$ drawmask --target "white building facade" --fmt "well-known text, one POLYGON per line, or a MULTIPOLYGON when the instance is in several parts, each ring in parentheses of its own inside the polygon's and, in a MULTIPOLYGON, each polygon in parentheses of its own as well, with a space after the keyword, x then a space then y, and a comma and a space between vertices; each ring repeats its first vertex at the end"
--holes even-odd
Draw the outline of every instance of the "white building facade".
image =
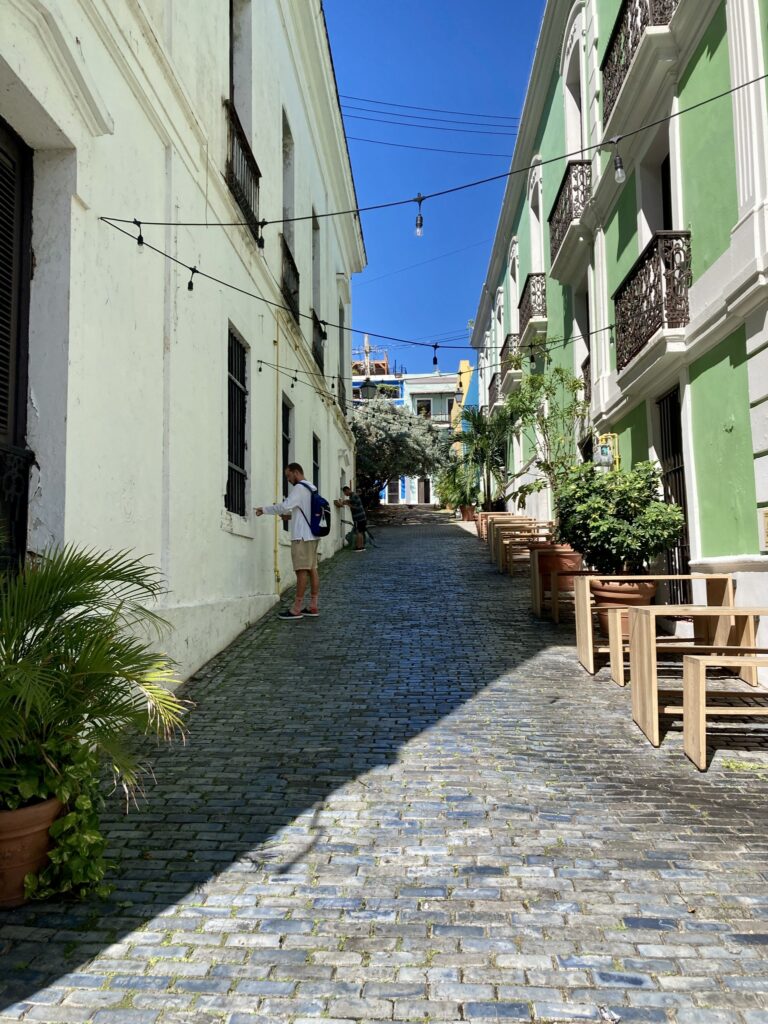
MULTIPOLYGON (((366 253, 357 216, 323 217, 323 213, 357 206, 321 0, 232 0, 231 4, 190 4, 175 0, 0 0, 0 233, 11 242, 0 285, 0 454, 3 464, 0 512, 7 533, 6 560, 67 542, 99 549, 130 548, 161 568, 169 587, 162 612, 174 628, 168 647, 186 677, 273 605, 291 580, 289 536, 279 520, 255 520, 251 509, 283 495, 283 464, 295 459, 330 497, 353 475, 353 440, 344 415, 350 386, 350 276, 364 267, 366 253), (128 220, 123 233, 99 219, 104 216, 128 220)), ((321 545, 326 557, 341 545, 341 524, 321 545)))

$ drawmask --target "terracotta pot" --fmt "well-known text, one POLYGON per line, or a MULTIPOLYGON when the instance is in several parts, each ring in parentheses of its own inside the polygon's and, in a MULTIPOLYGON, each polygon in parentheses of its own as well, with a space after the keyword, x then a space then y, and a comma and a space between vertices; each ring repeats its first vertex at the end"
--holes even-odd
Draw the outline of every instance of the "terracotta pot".
POLYGON ((0 811, 0 907, 16 907, 26 902, 24 895, 24 879, 27 874, 39 872, 47 863, 52 841, 48 833, 50 827, 64 809, 60 800, 53 798, 15 811, 0 811))
MULTIPOLYGON (((555 572, 578 571, 582 569, 583 561, 583 556, 572 549, 570 545, 541 544, 531 545, 539 551, 538 562, 542 590, 549 590, 551 583, 551 574, 555 572)), ((560 592, 574 591, 574 577, 566 575, 559 577, 559 588, 560 592)))
POLYGON ((460 508, 461 513, 462 521, 467 522, 471 522, 475 520, 475 516, 474 507, 470 505, 461 505, 460 508))
MULTIPOLYGON (((657 583, 652 581, 644 582, 635 582, 603 581, 597 579, 590 581, 590 587, 597 607, 598 619, 601 631, 606 635, 608 634, 608 617, 607 608, 618 606, 640 606, 650 604, 657 590, 657 583)), ((622 636, 626 640, 629 634, 628 623, 628 616, 625 611, 621 617, 622 636)))

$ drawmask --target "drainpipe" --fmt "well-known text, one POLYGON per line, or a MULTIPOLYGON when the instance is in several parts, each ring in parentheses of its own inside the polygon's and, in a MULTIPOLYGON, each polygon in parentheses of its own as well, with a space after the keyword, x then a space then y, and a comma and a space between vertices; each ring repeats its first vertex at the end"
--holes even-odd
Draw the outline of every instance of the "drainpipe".
MULTIPOLYGON (((274 346, 276 369, 274 374, 275 380, 275 444, 278 445, 278 440, 281 436, 281 418, 279 356, 280 323, 276 310, 274 314, 275 322, 275 331, 274 346)), ((275 592, 279 598, 280 592, 281 575, 279 568, 279 533, 282 522, 277 515, 274 519, 274 538, 273 565, 275 584, 275 592)), ((275 463, 275 488, 274 492, 276 496, 280 493, 280 460, 276 456, 275 463)))

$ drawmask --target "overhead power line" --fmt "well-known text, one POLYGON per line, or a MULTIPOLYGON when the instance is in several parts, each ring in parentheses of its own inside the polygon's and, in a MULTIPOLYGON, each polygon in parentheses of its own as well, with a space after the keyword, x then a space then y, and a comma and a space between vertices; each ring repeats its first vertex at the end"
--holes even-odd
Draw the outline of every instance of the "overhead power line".
POLYGON ((501 160, 512 160, 512 153, 478 153, 474 150, 441 150, 431 145, 410 145, 406 142, 388 142, 380 138, 361 138, 357 135, 347 135, 347 142, 370 142, 376 145, 389 145, 398 150, 418 150, 422 153, 449 153, 459 157, 497 157, 501 160))
MULTIPOLYGON (((452 128, 433 125, 419 124, 412 124, 401 121, 386 120, 381 118, 372 117, 368 117, 361 115, 344 113, 345 119, 353 119, 379 123, 402 127, 415 128, 423 130, 470 134, 481 134, 486 135, 515 137, 517 134, 517 130, 509 131, 488 131, 475 129, 459 128, 452 128)), ((511 129, 515 126, 509 126, 511 129)))
POLYGON ((413 120, 428 121, 450 124, 454 124, 467 125, 477 127, 498 127, 506 129, 512 128, 517 126, 490 122, 479 122, 475 120, 459 120, 429 117, 425 115, 420 115, 400 113, 391 113, 384 111, 378 111, 367 108, 354 105, 342 104, 342 110, 353 110, 369 114, 381 114, 385 116, 409 121, 413 120))
POLYGON ((497 120, 515 120, 519 121, 519 115, 501 115, 473 112, 450 110, 402 103, 355 96, 347 94, 340 94, 340 98, 382 106, 396 107, 402 109, 427 111, 437 113, 455 114, 461 116, 465 116, 489 118, 493 118, 497 120))

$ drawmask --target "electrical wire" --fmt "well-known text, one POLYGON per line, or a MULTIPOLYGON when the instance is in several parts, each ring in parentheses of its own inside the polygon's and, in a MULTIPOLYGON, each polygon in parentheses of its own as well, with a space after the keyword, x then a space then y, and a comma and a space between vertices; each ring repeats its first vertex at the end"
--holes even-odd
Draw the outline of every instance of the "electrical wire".
POLYGON ((466 252, 492 241, 493 239, 489 238, 458 249, 453 250, 423 261, 406 266, 384 274, 371 278, 365 278, 359 282, 355 282, 355 289, 402 273, 407 271, 442 260, 454 255, 466 252))
POLYGON ((355 114, 344 113, 344 118, 392 125, 401 127, 418 128, 423 130, 470 134, 478 134, 498 136, 504 136, 517 137, 517 131, 491 131, 463 128, 453 128, 440 126, 412 124, 400 121, 395 121, 355 114))
MULTIPOLYGON (((582 156, 586 153, 612 147, 624 140, 673 120, 733 94, 750 86, 768 79, 768 72, 677 111, 608 140, 515 169, 418 196, 341 210, 259 221, 261 227, 277 224, 293 223, 316 219, 359 214, 372 211, 395 208, 449 195, 530 172, 534 169, 582 156)), ((223 227, 248 226, 246 221, 208 223, 204 222, 164 221, 138 221, 134 218, 101 217, 100 219, 113 225, 141 223, 147 226, 223 227)))
POLYGON ((375 140, 356 136, 346 135, 347 140, 404 149, 426 152, 432 152, 446 154, 479 156, 486 157, 493 157, 507 160, 511 160, 511 154, 493 153, 473 151, 468 151, 430 147, 391 142, 383 140, 375 140))
POLYGON ((455 114, 461 116, 492 118, 499 120, 520 120, 519 115, 495 115, 472 112, 448 110, 423 106, 405 104, 368 98, 354 96, 347 94, 339 94, 341 99, 346 99, 382 106, 388 106, 410 110, 419 110, 437 113, 455 114))
MULTIPOLYGON (((448 118, 438 118, 428 117, 424 115, 412 114, 382 112, 354 105, 346 104, 342 104, 341 107, 343 111, 351 110, 371 114, 377 114, 381 113, 383 116, 401 119, 408 121, 416 120, 437 122, 443 124, 456 124, 477 127, 500 128, 507 130, 515 126, 493 122, 484 122, 461 120, 456 120, 448 118)), ((424 127, 429 127, 429 125, 424 125, 424 127)))

